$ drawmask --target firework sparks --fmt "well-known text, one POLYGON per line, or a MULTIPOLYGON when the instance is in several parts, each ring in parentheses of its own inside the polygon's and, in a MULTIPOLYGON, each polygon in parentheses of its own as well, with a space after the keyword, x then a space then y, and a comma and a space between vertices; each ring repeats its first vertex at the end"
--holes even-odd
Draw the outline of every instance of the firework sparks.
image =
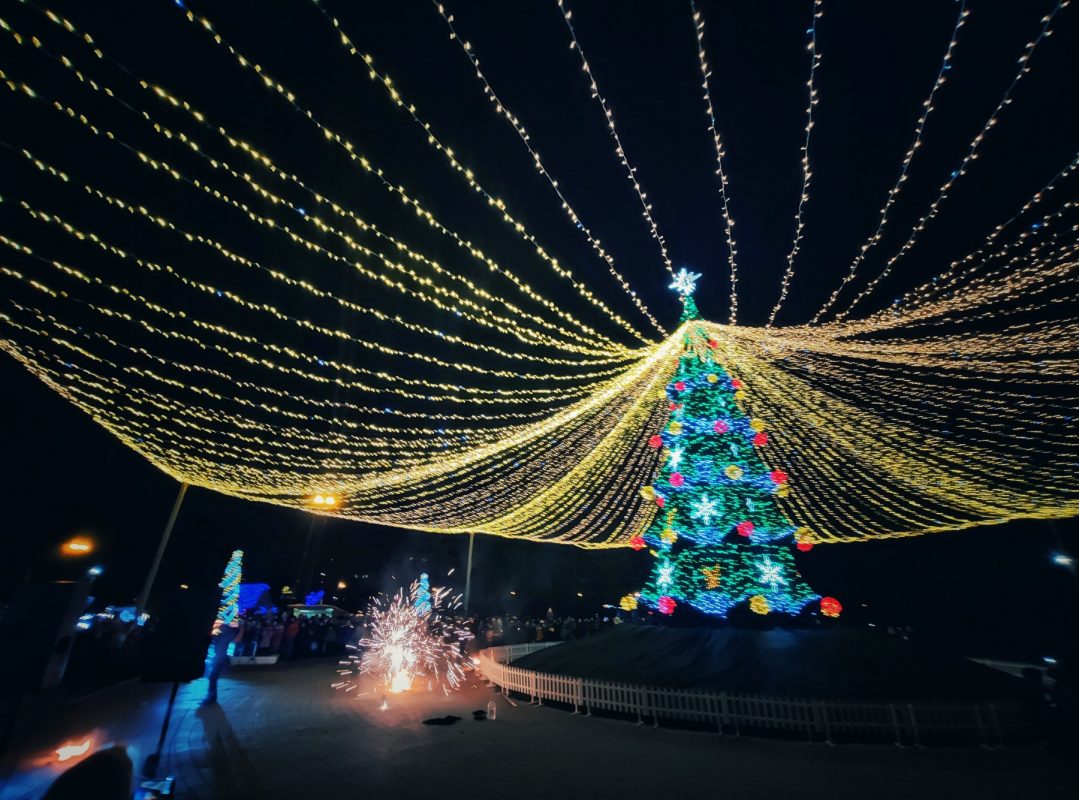
POLYGON ((458 688, 462 681, 467 660, 461 647, 462 643, 473 636, 471 632, 459 625, 448 615, 461 606, 460 595, 451 597, 447 588, 429 588, 414 580, 407 592, 400 588, 394 596, 380 595, 373 599, 365 614, 370 624, 368 635, 353 648, 354 652, 342 664, 338 672, 343 678, 332 686, 348 692, 356 689, 361 675, 369 674, 378 675, 391 693, 407 691, 418 678, 426 678, 429 685, 438 685, 447 693, 458 688))

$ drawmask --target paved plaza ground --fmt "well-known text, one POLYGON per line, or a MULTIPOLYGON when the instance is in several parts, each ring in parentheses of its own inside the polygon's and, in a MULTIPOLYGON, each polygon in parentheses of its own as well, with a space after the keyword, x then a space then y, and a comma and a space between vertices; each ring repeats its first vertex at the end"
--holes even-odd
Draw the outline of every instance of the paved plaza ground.
MULTIPOLYGON (((475 722, 470 716, 496 695, 475 678, 464 690, 448 697, 423 691, 388 697, 389 709, 380 711, 382 694, 349 695, 329 688, 336 678, 334 661, 324 660, 271 667, 233 668, 222 682, 219 706, 199 707, 206 681, 182 686, 160 773, 175 775, 178 798, 277 798, 299 800, 322 798, 431 798, 481 800, 488 798, 696 798, 867 800, 871 798, 1057 798, 1069 795, 1079 783, 1079 765, 1044 748, 986 750, 977 748, 918 749, 887 746, 826 746, 633 725, 621 720, 576 716, 562 710, 497 699, 497 721, 475 722), (448 714, 463 717, 456 725, 424 726, 422 720, 448 714)), ((15 774, 0 791, 1 798, 38 798, 56 771, 46 760, 52 748, 93 731, 98 742, 118 741, 130 744, 138 767, 155 745, 168 687, 129 683, 91 696, 35 724, 15 774)))

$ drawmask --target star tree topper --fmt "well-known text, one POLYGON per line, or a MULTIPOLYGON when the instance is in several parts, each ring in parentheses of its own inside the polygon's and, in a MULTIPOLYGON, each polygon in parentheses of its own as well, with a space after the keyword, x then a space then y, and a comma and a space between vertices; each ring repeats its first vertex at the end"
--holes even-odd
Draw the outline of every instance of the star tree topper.
POLYGON ((696 281, 702 276, 698 273, 692 273, 683 267, 674 277, 674 281, 671 283, 669 288, 674 289, 678 292, 680 296, 685 297, 692 295, 696 287, 696 281))

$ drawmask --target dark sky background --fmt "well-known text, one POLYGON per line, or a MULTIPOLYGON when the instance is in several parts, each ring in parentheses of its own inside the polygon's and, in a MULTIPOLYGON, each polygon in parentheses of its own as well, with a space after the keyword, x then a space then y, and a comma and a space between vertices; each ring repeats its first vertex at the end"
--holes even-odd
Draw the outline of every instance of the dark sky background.
MULTIPOLYGON (((873 228, 943 54, 959 6, 951 2, 827 3, 818 27, 820 101, 810 150, 814 173, 804 242, 781 323, 804 323, 830 293, 873 228)), ((1076 524, 1023 522, 960 533, 816 549, 798 559, 811 585, 844 601, 851 623, 912 624, 925 636, 973 651, 1035 656, 1058 651, 1076 637, 1079 600, 1074 575, 1049 563, 1051 551, 1076 544, 1076 524)), ((174 497, 177 485, 7 359, 0 363, 5 558, 0 563, 0 591, 11 591, 33 563, 44 574, 51 547, 74 533, 89 533, 100 541, 98 598, 123 602, 136 594, 174 497)), ((706 318, 726 320, 726 256, 688 2, 584 2, 571 5, 580 39, 677 264, 704 273, 697 301, 706 318)), ((718 121, 723 136, 740 259, 740 322, 762 325, 777 296, 801 181, 798 156, 804 118, 810 2, 703 2, 718 121)), ((581 216, 613 252, 625 275, 666 325, 677 321, 677 302, 573 54, 554 0, 545 3, 459 2, 449 7, 499 95, 518 116, 581 216)), ((189 3, 213 18, 219 31, 292 89, 328 125, 348 135, 438 214, 582 317, 589 314, 428 149, 415 129, 335 42, 331 29, 308 2, 189 3)), ((427 0, 324 4, 490 189, 613 307, 636 322, 631 306, 560 210, 509 126, 495 117, 464 57, 427 0)), ((281 165, 446 263, 460 260, 348 167, 312 130, 188 23, 170 1, 55 5, 135 74, 162 83, 273 156, 281 165)), ((1065 9, 969 175, 956 187, 940 217, 865 309, 874 310, 974 248, 1073 156, 1079 132, 1074 89, 1079 14, 1065 9)), ((864 266, 869 276, 898 248, 1002 95, 1051 1, 1022 3, 972 2, 951 70, 883 244, 864 266)), ((478 537, 473 597, 481 610, 589 612, 642 585, 650 559, 630 551, 599 552, 478 537)), ((89 137, 42 106, 5 94, 0 100, 4 142, 28 147, 74 174, 159 209, 188 227, 208 230, 262 259, 280 247, 248 223, 231 218, 89 137)), ((245 578, 294 586, 310 525, 306 515, 192 489, 185 503, 159 577, 162 586, 218 576, 232 548, 245 549, 245 578)), ((341 605, 358 607, 369 593, 427 567, 435 581, 451 569, 462 584, 467 541, 326 519, 315 524, 319 566, 329 588, 346 579, 341 605)), ((102 119, 134 143, 192 170, 180 149, 170 150, 44 59, 0 42, 2 68, 102 119)), ((26 196, 93 226, 105 224, 80 196, 62 198, 8 151, 0 155, 0 194, 26 196)), ((26 8, 4 2, 4 18, 43 37, 117 87, 132 84, 26 8)), ((73 262, 88 256, 45 234, 37 239, 73 262)), ((127 95, 179 127, 187 124, 130 88, 127 95)), ((161 241, 130 226, 131 245, 157 248, 161 241)), ((318 273, 355 292, 354 276, 318 273)))

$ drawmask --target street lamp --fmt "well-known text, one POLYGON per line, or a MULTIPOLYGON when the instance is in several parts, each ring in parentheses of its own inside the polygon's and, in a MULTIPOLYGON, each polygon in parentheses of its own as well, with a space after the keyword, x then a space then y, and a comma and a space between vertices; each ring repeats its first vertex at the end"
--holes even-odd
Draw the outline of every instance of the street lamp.
POLYGON ((337 499, 335 495, 329 494, 316 494, 311 499, 311 503, 315 506, 323 508, 334 508, 337 504, 337 499))
POLYGON ((64 542, 61 546, 61 552, 64 556, 71 557, 79 557, 87 555, 94 550, 94 541, 88 537, 78 536, 64 542))
POLYGON ((87 570, 87 576, 94 578, 98 577, 103 574, 104 570, 102 566, 98 565, 94 565, 87 570))
POLYGON ((1057 551, 1053 553, 1051 557, 1052 562, 1056 565, 1068 568, 1070 568, 1074 566, 1075 561, 1073 557, 1065 553, 1057 551))

